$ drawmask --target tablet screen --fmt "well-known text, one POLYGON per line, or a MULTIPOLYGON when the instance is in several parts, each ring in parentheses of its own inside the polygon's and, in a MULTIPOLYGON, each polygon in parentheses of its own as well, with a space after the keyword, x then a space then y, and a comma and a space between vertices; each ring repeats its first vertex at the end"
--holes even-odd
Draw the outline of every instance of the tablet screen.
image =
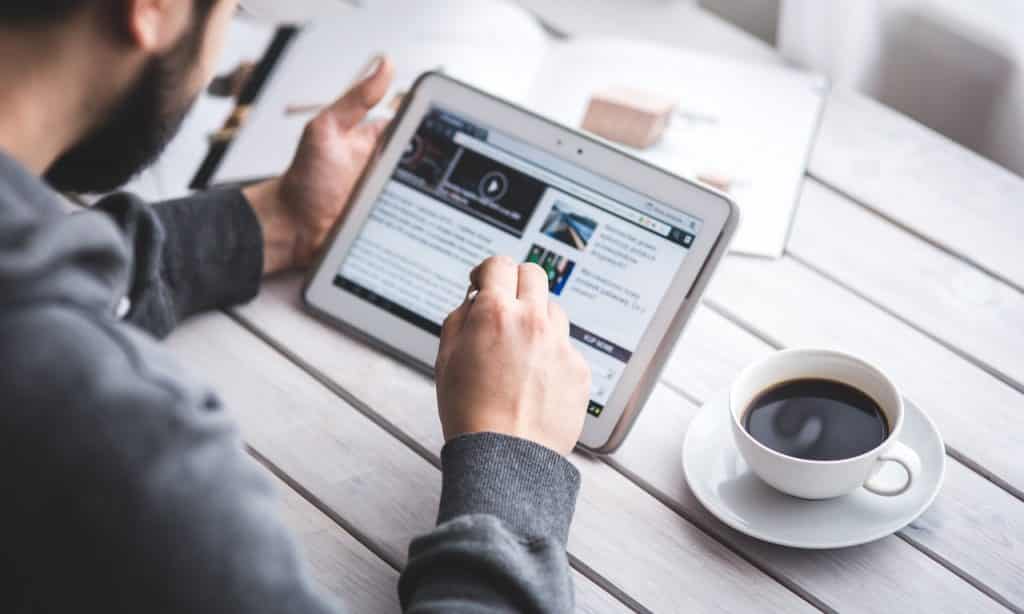
POLYGON ((444 318, 465 299, 470 271, 487 257, 501 253, 519 261, 537 263, 547 272, 551 297, 563 306, 570 319, 571 339, 589 361, 594 376, 589 413, 599 417, 701 228, 701 221, 592 173, 510 136, 435 106, 426 115, 335 276, 333 284, 432 334, 439 334, 444 318))

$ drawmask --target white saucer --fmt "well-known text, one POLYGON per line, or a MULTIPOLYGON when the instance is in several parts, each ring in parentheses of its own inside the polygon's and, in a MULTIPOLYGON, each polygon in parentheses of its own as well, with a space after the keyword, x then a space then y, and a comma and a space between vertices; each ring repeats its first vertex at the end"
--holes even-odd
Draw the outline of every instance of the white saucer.
MULTIPOLYGON (((870 493, 862 488, 842 497, 827 500, 811 501, 785 495, 765 484, 751 472, 735 447, 729 421, 728 392, 715 396, 705 404, 690 425, 683 446, 682 463, 687 482, 698 500, 723 523, 743 533, 764 541, 791 547, 817 549, 846 547, 870 542, 900 530, 925 511, 937 495, 942 483, 945 469, 944 443, 931 420, 909 400, 905 400, 906 416, 900 440, 916 451, 922 462, 922 474, 905 494, 894 497, 884 497, 870 493)), ((897 482, 903 479, 902 470, 888 462, 881 475, 897 482)))

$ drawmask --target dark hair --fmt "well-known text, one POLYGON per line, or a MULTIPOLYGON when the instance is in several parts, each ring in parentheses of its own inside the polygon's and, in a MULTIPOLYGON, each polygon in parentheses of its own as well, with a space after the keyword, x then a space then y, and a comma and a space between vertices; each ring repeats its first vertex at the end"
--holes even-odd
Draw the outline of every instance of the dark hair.
MULTIPOLYGON (((54 23, 66 18, 92 4, 101 3, 113 6, 116 0, 0 0, 0 25, 25 25, 54 23)), ((200 16, 204 16, 218 0, 194 0, 196 10, 200 16)))
POLYGON ((7 22, 39 22, 56 21, 81 8, 90 0, 36 0, 31 2, 5 2, 0 5, 0 21, 7 22))

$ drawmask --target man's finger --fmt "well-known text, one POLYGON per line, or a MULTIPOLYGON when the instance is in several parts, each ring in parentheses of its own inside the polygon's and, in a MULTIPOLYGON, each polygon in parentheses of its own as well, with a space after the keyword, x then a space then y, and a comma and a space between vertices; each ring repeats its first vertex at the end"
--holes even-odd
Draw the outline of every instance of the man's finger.
POLYGON ((507 298, 515 298, 517 294, 518 276, 518 265, 508 257, 499 256, 489 258, 471 272, 469 281, 481 292, 491 292, 507 298))
POLYGON ((385 56, 378 56, 371 61, 367 69, 366 76, 353 85, 348 91, 335 102, 322 112, 330 115, 341 129, 349 130, 359 125, 369 111, 383 99, 389 89, 393 76, 394 69, 390 59, 385 56))
POLYGON ((543 305, 547 304, 549 289, 548 274, 543 268, 534 263, 524 263, 519 265, 517 298, 522 301, 543 305))

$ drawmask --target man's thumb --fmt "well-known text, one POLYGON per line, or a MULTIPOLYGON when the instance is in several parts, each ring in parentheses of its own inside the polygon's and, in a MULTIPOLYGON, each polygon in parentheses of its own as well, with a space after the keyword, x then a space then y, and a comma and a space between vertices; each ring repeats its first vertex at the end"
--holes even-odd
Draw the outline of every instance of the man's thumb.
POLYGON ((377 56, 372 59, 364 72, 365 76, 358 81, 342 96, 322 112, 331 115, 333 119, 340 128, 347 131, 359 125, 369 111, 383 99, 389 89, 393 76, 394 69, 390 59, 385 56, 377 56))

